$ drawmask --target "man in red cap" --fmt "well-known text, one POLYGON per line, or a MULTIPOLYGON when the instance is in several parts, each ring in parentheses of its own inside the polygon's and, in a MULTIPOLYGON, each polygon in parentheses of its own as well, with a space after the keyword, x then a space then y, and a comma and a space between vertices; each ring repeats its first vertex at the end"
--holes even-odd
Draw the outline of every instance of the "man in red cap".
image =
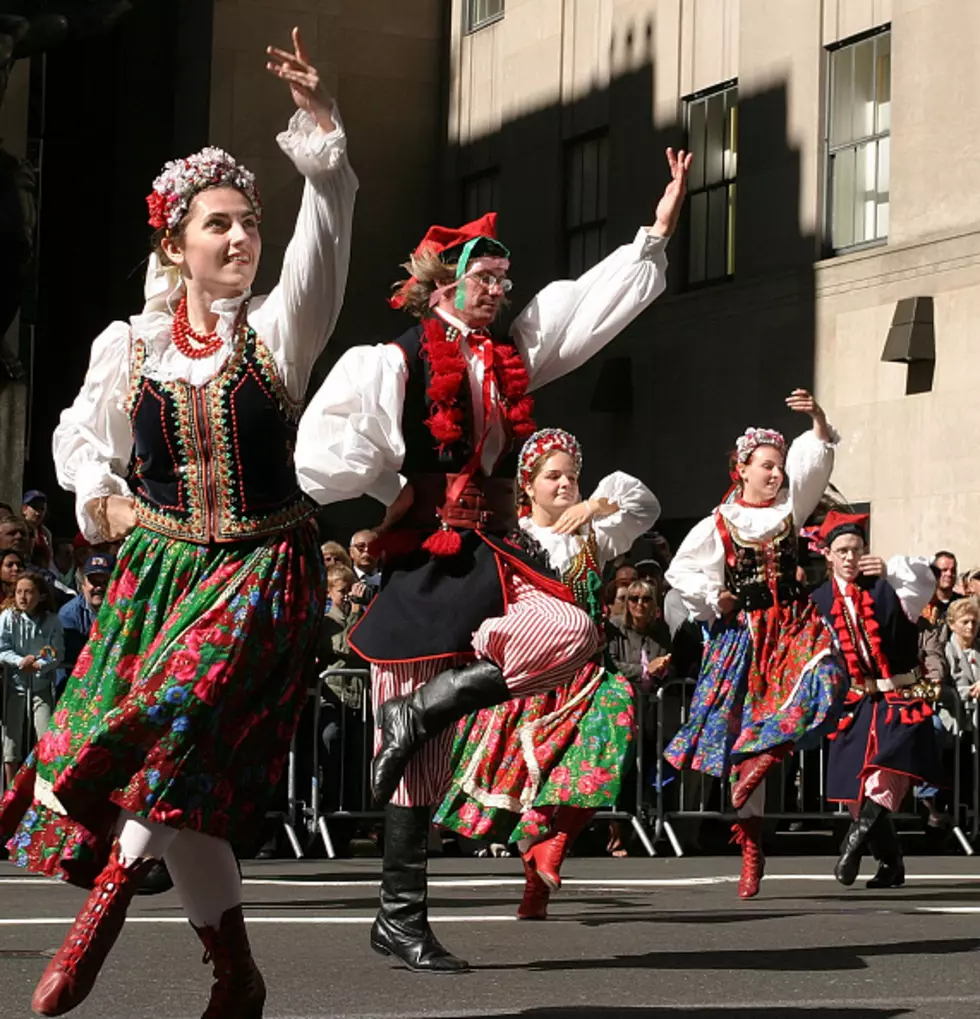
POLYGON ((904 885, 905 873, 900 844, 890 816, 900 805, 915 780, 939 784, 942 776, 932 721, 932 704, 939 692, 924 674, 920 659, 917 620, 935 590, 935 579, 928 560, 896 556, 887 562, 867 552, 868 516, 830 510, 818 533, 831 577, 812 593, 812 598, 833 629, 850 674, 851 686, 837 733, 831 736, 827 784, 829 799, 848 804, 853 820, 843 843, 834 876, 847 887, 856 880, 865 846, 871 849, 879 864, 868 888, 890 888, 904 885))
POLYGON ((371 663, 377 737, 371 784, 377 801, 386 804, 385 847, 380 911, 371 933, 371 946, 417 970, 461 972, 469 966, 441 946, 428 926, 426 910, 426 845, 432 804, 439 803, 449 783, 453 723, 477 709, 556 687, 599 652, 601 638, 588 616, 574 605, 566 588, 527 550, 507 539, 516 526, 516 459, 522 443, 535 429, 531 392, 580 366, 614 338, 665 289, 665 246, 676 225, 685 193, 690 156, 667 150, 672 178, 656 209, 655 222, 576 280, 551 283, 515 318, 503 343, 489 332, 511 288, 509 251, 497 238, 495 212, 457 229, 432 226, 405 265, 410 276, 398 284, 390 304, 411 314, 418 322, 392 344, 353 348, 341 358, 306 411, 299 430, 297 457, 303 489, 322 504, 368 494, 388 507, 379 531, 386 558, 381 591, 350 637, 351 646, 371 663))

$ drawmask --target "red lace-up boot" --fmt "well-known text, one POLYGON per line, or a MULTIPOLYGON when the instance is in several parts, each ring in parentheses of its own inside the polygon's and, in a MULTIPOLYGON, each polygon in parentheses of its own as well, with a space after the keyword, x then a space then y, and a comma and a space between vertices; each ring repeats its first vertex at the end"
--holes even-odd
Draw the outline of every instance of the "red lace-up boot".
POLYGON ((745 899, 754 897, 759 893, 761 880, 764 874, 765 859, 761 841, 763 817, 750 817, 741 819, 732 826, 734 836, 731 841, 740 845, 742 850, 742 869, 738 887, 738 897, 745 899))
POLYGON ((533 868, 547 887, 554 891, 560 890, 561 884, 560 867, 576 838, 588 824, 594 814, 594 810, 579 808, 562 807, 556 810, 552 823, 554 835, 533 845, 523 856, 525 863, 533 868))
POLYGON ((738 778, 731 792, 731 802, 734 809, 739 809, 745 804, 749 797, 765 778, 768 772, 787 756, 792 751, 794 744, 786 743, 748 759, 741 764, 738 774, 738 778))
POLYGON ((61 1016, 78 1006, 90 993, 108 954, 122 929, 129 905, 143 878, 155 864, 153 859, 140 859, 128 864, 121 863, 118 842, 113 847, 109 861, 97 878, 93 889, 59 950, 47 967, 36 988, 32 1000, 32 1009, 41 1016, 61 1016))
POLYGON ((205 948, 204 963, 212 962, 215 981, 212 987, 210 999, 202 1019, 262 1019, 266 990, 263 978, 253 959, 247 935, 242 908, 240 904, 222 913, 219 927, 193 927, 205 948))
POLYGON ((526 858, 522 858, 526 880, 523 898, 516 913, 519 920, 547 920, 547 909, 550 896, 550 888, 539 876, 537 872, 526 858))

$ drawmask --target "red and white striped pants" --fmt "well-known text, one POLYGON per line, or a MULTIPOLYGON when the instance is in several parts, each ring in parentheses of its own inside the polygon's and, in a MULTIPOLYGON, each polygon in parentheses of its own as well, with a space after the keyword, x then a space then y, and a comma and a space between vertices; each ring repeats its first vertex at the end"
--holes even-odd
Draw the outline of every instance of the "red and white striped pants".
MULTIPOLYGON (((603 641, 599 630, 583 610, 542 591, 521 576, 505 567, 509 604, 503 616, 487 619, 473 636, 473 649, 477 657, 495 663, 501 670, 512 697, 521 697, 549 690, 572 680, 579 669, 594 657, 603 641)), ((451 778, 451 752, 456 726, 452 726, 423 745, 410 762, 391 802, 399 806, 437 805, 448 789, 451 778)), ((444 670, 466 659, 445 658, 418 662, 372 665, 372 693, 375 718, 382 703, 391 698, 408 694, 444 670)), ((375 752, 380 747, 380 730, 375 730, 375 752)))
MULTIPOLYGON (((884 770, 877 769, 872 771, 866 776, 863 786, 863 797, 879 804, 892 813, 897 811, 911 787, 911 777, 884 770)), ((847 806, 852 818, 857 819, 860 811, 860 803, 853 801, 847 801, 847 806)))

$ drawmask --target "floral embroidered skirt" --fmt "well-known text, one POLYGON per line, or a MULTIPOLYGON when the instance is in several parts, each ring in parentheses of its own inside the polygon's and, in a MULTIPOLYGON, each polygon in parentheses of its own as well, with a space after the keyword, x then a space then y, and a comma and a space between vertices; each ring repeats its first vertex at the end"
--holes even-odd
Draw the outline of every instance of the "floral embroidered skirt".
POLYGON ((830 632, 815 607, 809 601, 751 613, 742 612, 731 622, 717 621, 705 648, 699 680, 691 704, 688 722, 680 729, 665 751, 666 759, 677 769, 690 768, 721 778, 732 764, 788 742, 804 750, 835 728, 849 684, 845 666, 832 645, 830 632))
POLYGON ((87 887, 105 864, 120 807, 152 822, 190 828, 243 846, 256 838, 267 802, 277 786, 315 665, 316 638, 323 613, 324 583, 315 522, 311 521, 269 539, 207 546, 175 541, 138 527, 125 541, 104 604, 48 729, 0 806, 0 832, 8 835, 12 862, 87 887))
POLYGON ((566 806, 594 810, 615 804, 633 745, 634 712, 632 687, 626 679, 592 662, 580 670, 573 681, 553 691, 510 701, 462 719, 458 726, 453 747, 453 776, 451 788, 436 812, 434 822, 467 837, 505 842, 537 837, 547 833, 549 806, 566 806))

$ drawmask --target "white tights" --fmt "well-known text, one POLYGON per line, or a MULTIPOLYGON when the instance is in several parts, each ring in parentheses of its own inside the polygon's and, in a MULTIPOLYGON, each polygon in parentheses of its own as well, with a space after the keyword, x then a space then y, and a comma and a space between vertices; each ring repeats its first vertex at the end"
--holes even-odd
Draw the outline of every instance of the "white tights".
POLYGON ((145 820, 124 809, 116 826, 122 860, 126 863, 139 859, 162 859, 166 864, 182 906, 190 922, 197 927, 219 927, 223 913, 241 903, 241 881, 235 857, 228 842, 188 829, 177 829, 145 820))

